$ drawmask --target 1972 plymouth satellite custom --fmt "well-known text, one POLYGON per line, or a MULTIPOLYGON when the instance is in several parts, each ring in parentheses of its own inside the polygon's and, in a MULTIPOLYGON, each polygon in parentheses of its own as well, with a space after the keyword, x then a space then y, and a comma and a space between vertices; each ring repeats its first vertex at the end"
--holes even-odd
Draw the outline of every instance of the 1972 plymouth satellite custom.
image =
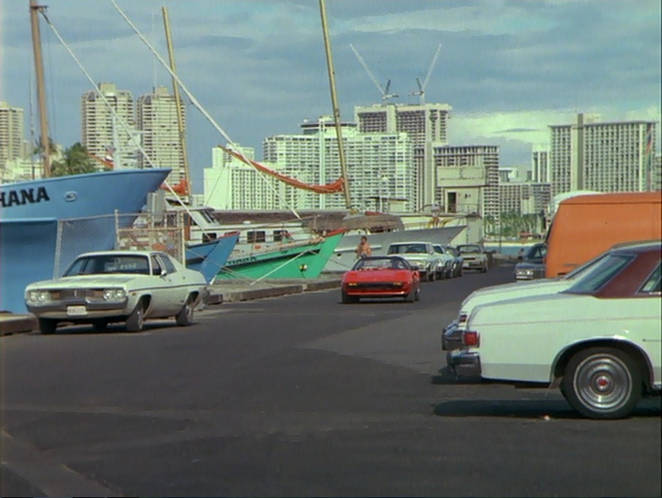
POLYGON ((361 298, 379 298, 402 297, 407 301, 411 302, 419 299, 420 289, 420 279, 419 272, 404 259, 396 256, 389 257, 367 257, 357 260, 353 268, 343 276, 341 287, 341 298, 343 303, 357 302, 361 298))
POLYGON ((572 286, 559 293, 501 301, 478 306, 472 311, 462 336, 464 349, 449 354, 449 366, 455 368, 461 365, 486 379, 517 383, 536 383, 543 386, 559 386, 567 401, 583 415, 595 418, 615 418, 627 416, 635 406, 641 395, 662 390, 661 269, 660 259, 662 248, 660 241, 644 243, 635 243, 610 250, 594 267, 575 280, 572 286))
POLYGON ((28 310, 38 317, 40 329, 43 334, 53 333, 59 322, 91 323, 98 329, 104 329, 109 322, 124 321, 128 331, 142 331, 145 318, 174 316, 178 325, 184 326, 192 323, 194 309, 207 292, 206 281, 200 272, 187 269, 166 253, 148 251, 103 251, 79 255, 61 278, 33 283, 26 287, 25 299, 28 310))

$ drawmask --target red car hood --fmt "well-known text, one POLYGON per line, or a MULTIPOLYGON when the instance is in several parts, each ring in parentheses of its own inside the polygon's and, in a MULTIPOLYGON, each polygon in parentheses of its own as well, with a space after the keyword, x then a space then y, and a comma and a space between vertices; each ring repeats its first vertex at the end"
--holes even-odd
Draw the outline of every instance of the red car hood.
POLYGON ((356 270, 347 272, 343 278, 343 282, 374 282, 397 281, 410 281, 412 278, 412 272, 408 270, 392 269, 376 269, 372 270, 356 270))

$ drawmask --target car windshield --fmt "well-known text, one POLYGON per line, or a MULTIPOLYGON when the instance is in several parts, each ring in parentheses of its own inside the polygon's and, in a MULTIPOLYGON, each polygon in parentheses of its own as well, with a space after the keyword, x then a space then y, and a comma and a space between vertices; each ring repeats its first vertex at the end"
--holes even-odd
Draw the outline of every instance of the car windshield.
POLYGON ((407 269, 408 267, 406 262, 400 258, 380 258, 372 259, 365 258, 357 261, 354 266, 353 270, 382 269, 407 269))
POLYGON ((427 253, 426 245, 422 243, 415 243, 413 244, 405 244, 391 245, 388 250, 388 254, 423 254, 427 253))
POLYGON ((626 254, 609 254, 594 264, 578 278, 576 277, 577 282, 567 289, 566 293, 579 294, 588 294, 596 292, 631 262, 634 256, 626 254))
POLYGON ((442 247, 440 246, 435 245, 433 247, 436 253, 443 254, 444 254, 444 251, 442 247))
POLYGON ((64 276, 122 273, 139 274, 149 274, 149 262, 147 256, 129 255, 94 255, 81 257, 76 259, 65 273, 64 276))
POLYGON ((476 245, 461 245, 457 247, 460 253, 478 253, 482 252, 480 246, 476 245))
POLYGON ((607 253, 603 253, 597 257, 577 267, 570 272, 560 277, 561 280, 569 280, 576 279, 584 274, 591 269, 597 264, 610 255, 607 253))

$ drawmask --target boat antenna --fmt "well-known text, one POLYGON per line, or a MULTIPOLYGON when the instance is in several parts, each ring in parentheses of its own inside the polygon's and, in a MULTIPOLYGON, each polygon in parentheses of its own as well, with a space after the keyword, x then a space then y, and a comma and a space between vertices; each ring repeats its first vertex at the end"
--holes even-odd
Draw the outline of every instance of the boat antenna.
MULTIPOLYGON (((115 0, 109 0, 120 15, 134 31, 140 39, 144 43, 177 83, 181 89, 187 96, 191 102, 222 136, 224 137, 228 144, 233 144, 234 142, 225 131, 204 108, 197 99, 188 89, 186 86, 160 55, 119 6, 115 0)), ((289 206, 290 211, 299 219, 303 219, 293 207, 289 206)), ((240 150, 235 151, 247 162, 249 161, 240 150)))
MULTIPOLYGON (((179 139, 181 151, 181 155, 184 171, 184 179, 186 186, 186 191, 189 196, 191 192, 190 173, 187 152, 186 139, 184 125, 183 112, 178 84, 173 76, 172 81, 173 92, 175 100, 179 139)), ((168 51, 170 67, 174 75, 176 73, 176 67, 170 27, 169 17, 167 7, 162 6, 162 13, 168 51)))
POLYGON ((346 208, 351 210, 351 199, 349 187, 347 168, 343 145, 341 124, 335 84, 335 74, 328 32, 328 28, 326 11, 325 0, 319 0, 321 20, 326 56, 328 74, 334 119, 335 124, 341 173, 343 180, 343 190, 345 198, 346 208))
POLYGON ((51 173, 50 148, 50 142, 47 117, 46 98, 43 63, 41 48, 41 41, 38 14, 45 12, 46 6, 38 5, 36 0, 30 0, 30 12, 35 71, 36 75, 41 138, 42 154, 42 177, 49 177, 51 173))

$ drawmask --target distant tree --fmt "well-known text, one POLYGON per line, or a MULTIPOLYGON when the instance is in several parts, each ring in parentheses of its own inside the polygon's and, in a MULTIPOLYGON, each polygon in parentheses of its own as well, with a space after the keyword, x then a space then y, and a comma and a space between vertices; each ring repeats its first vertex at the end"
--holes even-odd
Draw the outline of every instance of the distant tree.
POLYGON ((56 161, 52 163, 51 176, 64 176, 77 174, 90 173, 97 171, 96 165, 94 161, 88 154, 86 147, 78 142, 65 150, 62 161, 56 161))

